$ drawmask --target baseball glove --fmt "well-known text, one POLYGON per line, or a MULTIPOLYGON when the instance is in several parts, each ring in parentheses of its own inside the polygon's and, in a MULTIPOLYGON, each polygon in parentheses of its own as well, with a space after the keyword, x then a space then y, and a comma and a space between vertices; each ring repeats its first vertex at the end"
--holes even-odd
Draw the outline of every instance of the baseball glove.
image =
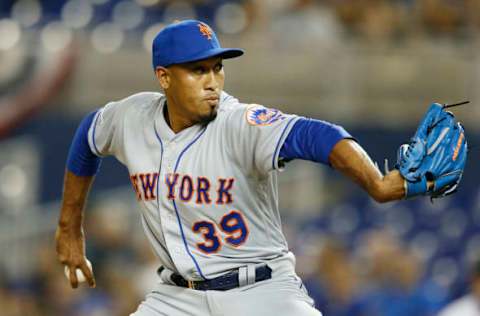
POLYGON ((447 105, 433 103, 422 120, 410 143, 401 145, 398 151, 397 162, 395 166, 399 171, 405 180, 406 198, 418 195, 429 195, 432 199, 446 196, 455 192, 461 180, 467 157, 468 149, 463 126, 455 120, 454 115, 445 109, 469 102, 464 102, 459 104, 447 105))

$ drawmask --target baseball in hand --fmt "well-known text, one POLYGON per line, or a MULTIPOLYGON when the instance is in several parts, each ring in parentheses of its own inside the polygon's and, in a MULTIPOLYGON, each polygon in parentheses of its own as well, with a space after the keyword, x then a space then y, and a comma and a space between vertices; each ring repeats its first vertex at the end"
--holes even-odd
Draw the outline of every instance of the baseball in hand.
MULTIPOLYGON (((81 270, 82 269, 77 268, 76 271, 76 276, 79 283, 85 282, 86 280, 86 278, 81 270)), ((65 276, 66 276, 69 281, 70 279, 70 270, 68 266, 65 266, 64 270, 65 276)), ((92 272, 92 267, 91 263, 87 258, 86 261, 88 267, 92 272)))

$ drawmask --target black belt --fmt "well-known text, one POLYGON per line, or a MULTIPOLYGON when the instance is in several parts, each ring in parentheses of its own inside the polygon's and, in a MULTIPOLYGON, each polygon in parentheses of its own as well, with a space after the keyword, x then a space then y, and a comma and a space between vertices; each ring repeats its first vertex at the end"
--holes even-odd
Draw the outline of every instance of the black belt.
MULTIPOLYGON (((174 273, 170 276, 170 280, 178 286, 184 287, 192 289, 205 291, 210 290, 224 291, 232 289, 239 287, 239 270, 234 270, 226 274, 213 279, 206 280, 202 281, 188 281, 183 278, 180 274, 174 273)), ((266 265, 260 265, 255 270, 255 282, 266 280, 271 278, 271 268, 266 265)), ((158 271, 159 275, 164 268, 160 267, 158 271)))

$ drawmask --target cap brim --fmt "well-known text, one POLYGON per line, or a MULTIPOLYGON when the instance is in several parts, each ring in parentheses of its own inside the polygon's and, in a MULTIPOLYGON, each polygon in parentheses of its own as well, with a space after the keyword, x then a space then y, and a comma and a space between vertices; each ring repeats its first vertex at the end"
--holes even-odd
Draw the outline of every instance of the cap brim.
POLYGON ((169 65, 193 62, 210 58, 215 57, 220 57, 224 59, 229 59, 238 57, 243 55, 244 53, 243 49, 233 48, 214 48, 193 56, 190 56, 181 60, 178 60, 169 65))
POLYGON ((219 56, 223 58, 223 59, 227 59, 239 57, 243 55, 244 53, 244 51, 240 49, 234 48, 230 48, 226 49, 220 49, 224 51, 222 52, 217 55, 212 56, 212 57, 217 56, 219 56))

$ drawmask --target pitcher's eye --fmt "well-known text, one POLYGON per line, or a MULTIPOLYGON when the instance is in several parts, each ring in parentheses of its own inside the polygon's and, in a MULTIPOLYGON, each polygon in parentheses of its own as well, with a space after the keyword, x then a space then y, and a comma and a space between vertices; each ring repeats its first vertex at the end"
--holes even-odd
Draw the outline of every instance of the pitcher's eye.
POLYGON ((198 66, 194 68, 193 71, 195 74, 199 74, 200 75, 204 73, 205 73, 205 68, 201 66, 198 66))
POLYGON ((215 65, 214 70, 216 72, 220 72, 223 68, 223 64, 221 63, 219 63, 215 65))

